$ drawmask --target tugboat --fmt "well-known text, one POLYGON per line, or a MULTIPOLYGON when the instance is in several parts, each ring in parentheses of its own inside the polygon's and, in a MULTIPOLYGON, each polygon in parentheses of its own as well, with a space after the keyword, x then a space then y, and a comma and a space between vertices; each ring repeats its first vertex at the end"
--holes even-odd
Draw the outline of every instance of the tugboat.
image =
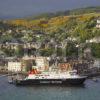
POLYGON ((17 79, 12 82, 16 85, 33 85, 48 84, 61 84, 68 85, 66 84, 73 85, 79 85, 83 84, 87 77, 86 76, 82 76, 78 75, 76 70, 74 70, 66 72, 60 73, 62 72, 42 72, 42 73, 38 71, 35 69, 31 71, 30 71, 27 77, 23 79, 17 79))

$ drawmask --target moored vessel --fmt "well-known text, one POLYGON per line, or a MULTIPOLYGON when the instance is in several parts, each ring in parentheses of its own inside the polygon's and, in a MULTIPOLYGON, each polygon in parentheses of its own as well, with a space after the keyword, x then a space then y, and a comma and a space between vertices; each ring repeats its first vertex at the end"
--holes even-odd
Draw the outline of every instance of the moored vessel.
POLYGON ((68 85, 66 84, 73 85, 79 85, 83 84, 87 77, 86 76, 82 76, 78 75, 76 70, 74 70, 66 72, 60 73, 62 72, 42 72, 42 73, 35 70, 32 70, 28 75, 26 78, 22 79, 17 79, 13 80, 13 83, 16 85, 33 85, 48 84, 61 84, 68 85))

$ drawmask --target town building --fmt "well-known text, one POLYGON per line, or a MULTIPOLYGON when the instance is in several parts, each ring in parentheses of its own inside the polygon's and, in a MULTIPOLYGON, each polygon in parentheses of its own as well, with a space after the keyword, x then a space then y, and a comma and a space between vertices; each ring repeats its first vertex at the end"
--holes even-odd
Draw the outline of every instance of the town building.
POLYGON ((95 37, 89 40, 86 40, 86 43, 100 43, 100 36, 96 37, 95 37))
POLYGON ((100 68, 100 59, 95 59, 94 62, 93 67, 95 67, 100 68))
POLYGON ((18 60, 13 60, 15 61, 11 60, 13 61, 8 61, 8 71, 17 72, 21 72, 19 71, 26 72, 27 72, 35 68, 36 69, 40 71, 45 71, 49 70, 49 62, 48 57, 42 57, 28 56, 24 56, 22 59, 18 60))
POLYGON ((58 66, 60 71, 63 72, 69 71, 72 70, 72 66, 68 63, 59 63, 58 66))
POLYGON ((100 28, 100 18, 98 19, 97 20, 96 28, 100 28))
POLYGON ((36 65, 37 69, 41 71, 45 71, 49 69, 49 61, 47 57, 36 57, 36 65))
POLYGON ((91 50, 92 49, 88 47, 88 49, 87 47, 84 51, 84 55, 83 53, 84 58, 89 59, 93 58, 92 57, 91 50))
POLYGON ((18 61, 14 62, 8 62, 8 71, 14 72, 18 72, 22 71, 22 66, 21 62, 16 62, 18 61))

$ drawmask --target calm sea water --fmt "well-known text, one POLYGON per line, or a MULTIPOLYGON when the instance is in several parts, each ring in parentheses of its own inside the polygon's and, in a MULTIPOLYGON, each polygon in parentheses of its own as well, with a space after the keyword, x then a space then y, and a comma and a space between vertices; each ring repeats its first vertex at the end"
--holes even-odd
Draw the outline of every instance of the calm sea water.
POLYGON ((88 80, 86 81, 84 86, 77 87, 61 86, 30 86, 24 87, 26 86, 19 87, 13 86, 15 85, 9 84, 7 83, 7 79, 3 77, 0 77, 0 100, 100 100, 100 80, 98 77, 98 82, 93 82, 92 80, 88 80))

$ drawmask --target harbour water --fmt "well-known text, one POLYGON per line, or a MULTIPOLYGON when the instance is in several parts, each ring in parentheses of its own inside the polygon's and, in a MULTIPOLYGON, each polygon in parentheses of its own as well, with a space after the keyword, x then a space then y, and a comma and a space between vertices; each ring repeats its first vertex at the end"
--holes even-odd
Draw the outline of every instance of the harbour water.
POLYGON ((100 100, 100 78, 98 78, 98 82, 94 82, 93 80, 88 79, 83 86, 76 87, 68 86, 30 86, 24 87, 26 86, 21 86, 17 87, 13 85, 8 83, 6 77, 0 77, 0 100, 100 100))

